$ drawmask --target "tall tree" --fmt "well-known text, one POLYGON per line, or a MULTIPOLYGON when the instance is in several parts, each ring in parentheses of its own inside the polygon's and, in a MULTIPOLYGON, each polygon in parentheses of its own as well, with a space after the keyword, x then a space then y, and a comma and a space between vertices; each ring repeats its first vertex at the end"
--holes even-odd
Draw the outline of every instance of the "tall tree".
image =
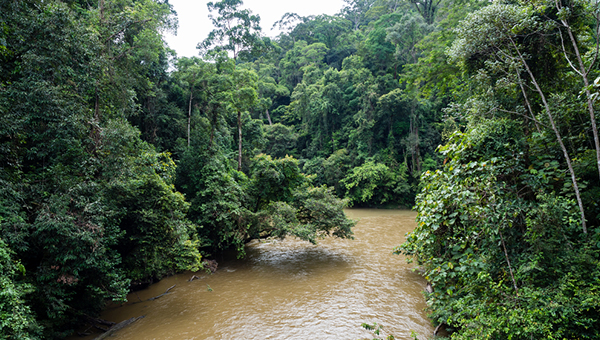
MULTIPOLYGON (((433 30, 433 25, 427 24, 423 18, 413 14, 407 14, 396 24, 387 30, 388 34, 386 39, 392 42, 396 45, 396 58, 400 60, 402 64, 416 64, 420 55, 420 51, 417 47, 418 43, 429 33, 433 30)), ((419 88, 421 84, 418 82, 410 82, 403 93, 410 108, 410 137, 405 140, 412 156, 413 175, 420 176, 421 172, 421 159, 419 130, 421 122, 419 111, 422 111, 417 109, 420 92, 419 88)))
POLYGON ((206 93, 206 75, 208 66, 203 61, 196 57, 188 58, 183 57, 177 60, 177 71, 172 75, 176 78, 180 80, 189 93, 188 102, 187 138, 187 145, 190 146, 190 134, 191 124, 192 108, 194 99, 198 100, 201 95, 206 93), (204 82, 204 89, 201 87, 204 82))
POLYGON ((367 24, 367 14, 376 2, 375 0, 343 0, 347 4, 341 11, 345 18, 349 20, 353 23, 354 30, 358 30, 361 26, 367 24))
POLYGON ((434 24, 436 14, 439 6, 442 0, 409 0, 415 7, 419 13, 423 18, 427 24, 434 24))
MULTIPOLYGON (((206 53, 212 48, 214 52, 222 50, 231 52, 235 62, 241 52, 251 50, 253 47, 262 42, 260 38, 260 17, 252 14, 251 10, 238 8, 243 4, 243 0, 223 0, 215 3, 209 2, 207 5, 210 12, 209 17, 216 28, 210 32, 208 37, 202 42, 197 45, 197 48, 206 53), (214 10, 219 14, 217 16, 213 15, 214 10)), ((248 107, 246 100, 251 97, 255 98, 256 93, 254 90, 254 96, 249 95, 246 79, 244 76, 234 92, 232 99, 233 105, 237 113, 238 137, 238 171, 242 170, 242 113, 243 109, 248 107), (241 94, 241 98, 236 96, 241 94)))
POLYGON ((243 0, 224 0, 217 2, 209 2, 207 6, 210 12, 209 17, 215 29, 211 31, 206 39, 197 45, 198 49, 205 53, 212 49, 231 51, 234 60, 237 60, 239 54, 243 51, 247 51, 261 41, 260 36, 261 29, 260 24, 260 17, 257 15, 253 15, 249 9, 239 9, 243 4, 243 0), (216 17, 212 12, 217 12, 216 17))
POLYGON ((233 87, 230 93, 232 107, 237 115, 238 139, 238 171, 242 171, 242 114, 246 112, 256 104, 257 98, 257 74, 252 70, 236 69, 232 76, 233 87))

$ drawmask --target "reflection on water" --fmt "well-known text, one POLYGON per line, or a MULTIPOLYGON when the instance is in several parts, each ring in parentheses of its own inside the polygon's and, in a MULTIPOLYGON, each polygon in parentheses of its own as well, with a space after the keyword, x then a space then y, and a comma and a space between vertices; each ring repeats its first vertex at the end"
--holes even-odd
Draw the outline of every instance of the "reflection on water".
POLYGON ((188 282, 193 273, 186 273, 167 278, 145 290, 129 296, 129 303, 123 306, 112 306, 103 313, 102 318, 117 322, 136 316, 147 316, 117 333, 112 339, 357 339, 373 336, 359 326, 363 322, 383 324, 385 330, 400 339, 410 339, 411 329, 422 335, 431 336, 433 329, 423 310, 425 304, 421 293, 426 281, 410 270, 403 257, 391 254, 393 247, 403 242, 405 233, 415 228, 415 212, 394 210, 347 210, 349 217, 361 220, 355 228, 355 240, 325 239, 316 246, 292 238, 279 242, 251 242, 247 247, 246 259, 220 262, 217 273, 198 275, 201 279, 188 282), (158 300, 138 302, 160 294, 175 283, 175 288, 158 300))

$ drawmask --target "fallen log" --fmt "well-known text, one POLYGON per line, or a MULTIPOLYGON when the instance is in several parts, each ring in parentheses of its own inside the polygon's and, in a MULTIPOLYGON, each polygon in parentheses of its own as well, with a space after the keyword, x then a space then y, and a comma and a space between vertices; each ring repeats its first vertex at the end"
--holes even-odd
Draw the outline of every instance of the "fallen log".
POLYGON ((93 327, 103 332, 107 332, 110 328, 108 328, 102 327, 96 324, 94 324, 93 327))
POLYGON ((444 323, 440 323, 435 329, 433 333, 434 336, 436 336, 440 328, 443 324, 444 323))
POLYGON ((172 285, 174 286, 169 287, 165 292, 157 296, 150 298, 146 300, 141 300, 138 295, 138 297, 139 301, 131 302, 131 304, 135 304, 147 301, 152 301, 157 299, 169 293, 169 291, 175 287, 177 285, 172 285))
POLYGON ((177 285, 174 285, 170 287, 164 292, 166 293, 164 293, 152 298, 149 298, 148 301, 156 300, 157 299, 169 293, 169 291, 175 287, 177 285))
POLYGON ((113 322, 105 320, 98 318, 89 318, 95 323, 100 324, 111 327, 115 325, 115 322, 113 322))
POLYGON ((104 333, 94 339, 95 340, 101 340, 113 335, 116 332, 131 324, 136 321, 145 317, 146 316, 140 316, 138 317, 134 317, 127 320, 121 322, 113 326, 104 333))
POLYGON ((199 279, 201 278, 195 275, 194 275, 187 281, 191 282, 195 279, 199 279))

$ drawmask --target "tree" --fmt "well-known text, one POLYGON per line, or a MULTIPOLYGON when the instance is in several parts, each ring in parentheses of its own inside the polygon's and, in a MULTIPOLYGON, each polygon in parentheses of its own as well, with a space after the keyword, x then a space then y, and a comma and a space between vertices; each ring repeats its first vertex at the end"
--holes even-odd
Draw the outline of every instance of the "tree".
POLYGON ((257 74, 253 71, 240 69, 236 69, 233 75, 233 87, 230 94, 231 98, 231 104, 233 109, 237 114, 238 138, 238 171, 242 171, 242 113, 247 111, 255 105, 257 98, 257 74))
POLYGON ((434 23, 436 17, 436 13, 440 4, 443 0, 411 0, 411 2, 415 7, 421 16, 422 16, 426 23, 430 25, 434 23))
POLYGON ((433 30, 432 24, 427 24, 423 19, 413 14, 407 14, 402 17, 398 23, 391 27, 386 29, 387 35, 385 40, 392 42, 396 47, 396 58, 400 60, 402 64, 413 64, 417 62, 420 55, 417 45, 425 36, 433 30))
MULTIPOLYGON (((249 51, 257 44, 262 41, 259 35, 261 29, 259 25, 260 21, 260 16, 252 15, 249 9, 240 10, 238 7, 244 3, 240 0, 223 0, 217 3, 209 2, 207 5, 210 12, 217 11, 219 16, 209 15, 215 28, 203 42, 198 44, 197 48, 207 52, 212 46, 216 51, 223 50, 232 52, 235 63, 241 51, 249 51)), ((242 112, 247 110, 252 106, 256 100, 256 79, 253 77, 247 77, 253 73, 245 71, 236 71, 234 75, 233 92, 230 93, 232 105, 237 114, 238 138, 238 171, 242 170, 242 112)))
POLYGON ((390 169, 386 164, 369 161, 360 166, 353 168, 341 182, 345 187, 347 191, 346 197, 348 197, 353 204, 378 205, 409 202, 411 200, 404 197, 410 192, 410 188, 407 183, 407 171, 405 163, 399 165, 394 169, 390 169))
POLYGON ((350 20, 353 24, 354 30, 358 30, 361 26, 368 23, 366 19, 368 13, 375 3, 375 0, 344 0, 346 6, 341 10, 346 19, 350 20))
POLYGON ((297 160, 288 156, 281 159, 273 159, 267 155, 258 155, 253 160, 248 192, 251 199, 253 213, 251 217, 254 232, 253 237, 259 237, 272 236, 282 238, 292 235, 306 241, 316 244, 317 240, 329 236, 344 238, 352 238, 352 227, 356 224, 345 216, 343 209, 347 205, 347 201, 339 199, 333 194, 332 189, 325 186, 315 187, 310 184, 310 178, 300 172, 297 160))
MULTIPOLYGON (((100 72, 95 75, 94 106, 95 118, 98 122, 105 118, 115 118, 124 115, 129 116, 135 113, 136 96, 133 95, 134 90, 141 100, 143 95, 152 90, 154 79, 152 69, 158 62, 164 49, 164 44, 161 32, 177 29, 177 21, 174 10, 168 3, 151 0, 134 1, 130 0, 120 2, 99 0, 97 8, 79 11, 82 15, 81 19, 93 23, 97 36, 99 49, 93 63, 98 67, 100 72)), ((86 4, 83 8, 89 8, 86 4)))
POLYGON ((265 127, 264 129, 267 142, 264 152, 274 158, 283 158, 287 155, 294 155, 296 152, 296 145, 298 137, 293 129, 280 123, 276 123, 265 127))
MULTIPOLYGON (((563 141, 562 135, 553 115, 553 110, 548 100, 542 84, 538 81, 539 75, 535 74, 527 55, 527 45, 520 44, 517 39, 525 35, 541 37, 543 32, 549 29, 548 23, 539 22, 533 12, 527 11, 516 5, 506 5, 494 4, 470 15, 458 30, 458 38, 452 47, 450 54, 455 58, 469 58, 476 53, 480 53, 497 63, 506 67, 509 72, 524 73, 528 78, 540 99, 552 130, 555 135, 570 174, 573 188, 580 210, 582 229, 587 232, 585 213, 577 179, 568 150, 563 141)), ((527 97, 527 93, 523 92, 523 96, 527 97)))
MULTIPOLYGON (((597 160, 588 100, 582 76, 589 68, 595 57, 595 39, 587 40, 597 28, 596 21, 586 14, 567 16, 568 10, 560 11, 561 3, 552 2, 540 3, 521 2, 510 4, 491 4, 469 15, 456 28, 456 38, 448 51, 452 60, 460 62, 444 68, 468 75, 469 79, 454 77, 454 103, 444 110, 454 131, 440 151, 444 159, 442 170, 425 172, 421 179, 421 193, 417 196, 418 226, 395 251, 412 256, 422 267, 432 289, 425 294, 432 318, 454 330, 453 339, 495 339, 518 338, 575 337, 592 339, 598 336, 598 331, 589 326, 596 322, 600 304, 591 285, 598 270, 597 210, 591 197, 598 192, 597 160), (586 50, 585 68, 578 66, 576 48, 586 50), (579 47, 573 47, 567 28, 571 29, 579 47)), ((569 9, 576 12, 591 3, 581 2, 569 9)), ((420 60, 412 71, 425 66, 426 57, 420 60)), ((412 77, 420 82, 432 77, 421 77, 412 77)))
POLYGON ((288 50, 293 48, 294 44, 302 40, 309 45, 316 43, 323 43, 327 47, 328 51, 324 61, 331 66, 339 69, 344 58, 351 55, 356 51, 355 46, 357 35, 353 29, 351 21, 339 16, 320 15, 301 18, 303 22, 296 25, 286 38, 280 37, 280 44, 283 48, 288 50))
POLYGON ((366 33, 365 39, 359 43, 358 53, 364 60, 365 67, 369 68, 377 76, 391 72, 396 79, 399 70, 397 60, 394 55, 395 47, 387 37, 387 30, 398 22, 403 17, 398 13, 382 15, 379 19, 371 23, 369 29, 366 33))
POLYGON ((247 204, 248 199, 244 187, 246 180, 246 176, 233 168, 223 152, 219 152, 216 147, 211 150, 204 149, 206 145, 193 138, 191 147, 183 151, 178 177, 179 186, 189 199, 191 206, 187 216, 201 227, 197 230, 198 236, 203 242, 202 247, 211 252, 219 251, 234 248, 241 257, 244 253, 244 246, 248 239, 247 204))
POLYGON ((140 140, 138 132, 123 122, 113 121, 105 127, 106 142, 102 149, 107 154, 102 160, 105 165, 103 170, 107 180, 103 194, 107 206, 114 212, 113 222, 118 224, 121 235, 114 246, 118 251, 127 277, 137 282, 159 278, 179 270, 199 270, 201 257, 198 249, 201 242, 196 236, 197 227, 185 217, 190 205, 181 193, 175 190, 174 185, 176 166, 168 153, 157 153, 152 146, 140 140))
POLYGON ((598 136, 593 99, 591 94, 592 86, 589 77, 594 69, 599 56, 600 42, 600 32, 597 27, 600 23, 600 18, 596 15, 591 14, 598 11, 598 3, 586 2, 580 3, 567 3, 567 7, 563 6, 559 1, 555 1, 555 5, 558 12, 557 14, 562 28, 566 30, 572 47, 572 51, 567 51, 564 40, 562 30, 558 33, 561 40, 561 44, 565 58, 575 73, 581 77, 583 84, 583 90, 586 95, 586 102, 590 118, 596 154, 598 171, 600 177, 600 140, 598 136), (582 44, 581 48, 572 26, 569 20, 571 19, 583 21, 588 20, 595 23, 595 25, 591 25, 580 33, 592 37, 596 44, 582 44), (570 54, 574 55, 577 62, 576 67, 571 60, 570 54), (586 48, 590 53, 585 53, 586 48))
POLYGON ((238 8, 243 4, 243 0, 223 0, 215 3, 210 2, 206 5, 211 13, 209 17, 215 29, 209 33, 208 37, 196 47, 205 53, 212 48, 231 52, 234 60, 237 60, 239 54, 243 51, 251 50, 260 40, 260 16, 252 14, 251 10, 238 8), (215 10, 218 14, 217 17, 212 14, 215 10))
POLYGON ((194 97, 194 92, 198 91, 198 84, 202 74, 202 64, 199 59, 195 57, 190 59, 184 57, 177 60, 177 72, 174 76, 178 78, 185 84, 181 84, 186 87, 189 92, 188 109, 187 132, 187 145, 190 146, 190 133, 192 109, 192 104, 194 97))
POLYGON ((277 77, 277 68, 271 64, 266 64, 261 59, 252 64, 248 63, 256 72, 258 75, 258 88, 259 112, 264 111, 267 121, 271 127, 273 123, 270 112, 269 112, 277 101, 282 98, 288 97, 290 92, 287 87, 277 82, 274 77, 277 77))

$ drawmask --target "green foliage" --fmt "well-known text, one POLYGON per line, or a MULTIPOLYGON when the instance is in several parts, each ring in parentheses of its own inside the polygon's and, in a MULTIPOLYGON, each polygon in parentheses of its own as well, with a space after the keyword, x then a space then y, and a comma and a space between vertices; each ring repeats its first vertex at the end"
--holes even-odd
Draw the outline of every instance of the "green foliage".
POLYGON ((291 155, 293 156, 297 154, 296 147, 298 136, 293 130, 293 129, 280 123, 277 123, 272 125, 264 127, 265 136, 267 140, 264 152, 275 158, 282 158, 291 155))
POLYGON ((390 169, 386 164, 369 161, 360 166, 353 168, 344 179, 339 182, 345 186, 347 192, 347 196, 354 204, 375 205, 380 205, 399 202, 404 203, 410 202, 410 198, 406 197, 410 192, 407 182, 407 169, 405 164, 398 165, 395 169, 390 169))
MULTIPOLYGON (((426 296, 431 317, 438 323, 445 323, 452 332, 451 339, 564 339, 568 338, 591 339, 598 337, 597 323, 600 307, 597 291, 600 255, 599 251, 597 209, 589 198, 599 190, 593 152, 590 148, 589 122, 583 109, 585 105, 572 93, 578 81, 564 57, 570 53, 555 46, 561 46, 555 4, 494 3, 470 14, 455 29, 457 36, 447 53, 470 76, 468 92, 464 86, 457 93, 467 97, 450 106, 446 111, 455 127, 466 123, 464 133, 455 132, 440 150, 445 159, 443 169, 422 174, 422 192, 417 196, 418 226, 395 252, 414 256, 434 290, 426 296), (565 164, 565 153, 573 154, 575 174, 582 187, 583 205, 592 233, 582 234, 568 168, 565 164), (563 150, 557 146, 557 134, 570 144, 563 150), (549 114, 558 122, 554 132, 550 127, 549 114), (552 100, 547 106, 540 97, 542 93, 552 100)), ((575 30, 587 32, 586 23, 575 30)), ((457 20, 462 14, 447 21, 457 20)))
POLYGON ((256 200, 254 212, 264 208, 269 202, 278 201, 287 202, 291 200, 295 191, 301 186, 308 184, 309 179, 300 172, 297 160, 289 156, 279 159, 273 159, 268 155, 261 154, 256 156, 253 160, 251 168, 251 177, 248 186, 248 193, 256 200))
POLYGON ((388 28, 386 39, 396 45, 396 58, 400 60, 403 64, 412 63, 418 62, 419 52, 416 46, 432 29, 431 25, 427 25, 421 17, 413 14, 408 14, 392 27, 388 28))
POLYGON ((397 72, 397 64, 394 56, 395 48, 393 44, 388 41, 386 30, 398 20, 400 15, 396 13, 383 16, 371 24, 371 28, 368 32, 366 38, 359 45, 358 54, 363 57, 368 68, 375 74, 384 74, 388 72, 397 72))
POLYGON ((0 336, 5 339, 40 339, 40 329, 31 311, 29 306, 25 304, 24 298, 26 294, 31 293, 34 285, 23 283, 22 277, 25 275, 25 268, 20 262, 13 259, 13 253, 3 240, 0 240, 0 336))
POLYGON ((354 44, 357 38, 352 29, 352 22, 343 17, 326 15, 319 15, 315 16, 305 17, 300 18, 302 22, 298 23, 286 36, 281 36, 280 39, 281 46, 290 50, 296 42, 304 41, 308 45, 313 45, 316 43, 324 44, 327 49, 327 53, 323 61, 330 66, 339 69, 344 58, 351 55, 355 50, 354 44))
POLYGON ((352 228, 357 222, 348 219, 342 210, 347 206, 347 202, 338 198, 333 194, 331 189, 324 186, 318 187, 304 187, 295 190, 289 202, 275 201, 270 203, 266 208, 256 214, 262 235, 283 238, 289 235, 316 244, 317 240, 330 236, 342 238, 352 238, 352 228))
POLYGON ((108 3, 102 8, 79 8, 77 4, 49 1, 41 3, 23 2, 1 3, 2 20, 11 28, 5 44, 12 53, 3 54, 0 93, 0 229, 3 240, 21 262, 28 275, 18 277, 7 264, 7 291, 17 312, 13 330, 35 337, 39 334, 36 324, 42 327, 44 339, 62 338, 71 333, 76 323, 98 314, 108 300, 124 301, 132 280, 141 280, 179 270, 198 268, 200 259, 193 225, 184 217, 188 206, 172 185, 175 165, 167 154, 158 154, 153 147, 141 141, 139 132, 124 119, 143 110, 136 103, 136 94, 143 98, 153 86, 149 72, 164 60, 164 47, 159 30, 174 26, 169 5, 151 1, 108 3), (25 306, 29 306, 36 323, 29 319, 25 306))
POLYGON ((282 238, 292 235, 315 244, 318 239, 328 236, 350 238, 355 222, 348 220, 343 211, 347 202, 334 196, 331 189, 324 187, 314 187, 310 184, 311 178, 301 173, 297 160, 289 156, 281 159, 274 159, 267 155, 261 154, 253 158, 248 177, 232 168, 231 163, 218 154, 200 154, 196 151, 185 152, 179 168, 182 189, 190 197, 191 207, 188 216, 199 225, 198 235, 205 242, 203 246, 213 251, 233 248, 243 257, 245 243, 251 239, 272 236, 282 238))
POLYGON ((347 201, 337 198, 333 193, 332 189, 325 186, 315 187, 311 185, 311 178, 301 173, 297 160, 289 156, 282 159, 273 159, 267 155, 258 155, 253 161, 251 176, 248 188, 248 192, 254 207, 254 213, 250 215, 253 222, 254 237, 261 237, 272 236, 280 238, 284 238, 289 235, 316 244, 318 239, 328 236, 333 236, 341 238, 352 238, 352 228, 356 223, 347 218, 343 210, 347 205, 347 201))
MULTIPOLYGON (((595 4, 584 0, 560 11, 553 2, 511 3, 364 0, 348 1, 339 15, 300 16, 286 13, 287 31, 274 40, 261 37, 258 17, 236 0, 208 3, 215 29, 200 45, 205 58, 175 58, 163 43, 162 32, 177 28, 175 14, 168 2, 151 0, 88 3, 53 0, 41 2, 5 1, 0 3, 0 208, 2 283, 8 298, 0 302, 0 311, 22 308, 9 329, 22 337, 62 338, 77 320, 96 315, 106 300, 123 301, 132 281, 139 282, 177 271, 200 268, 201 251, 214 253, 233 247, 242 256, 245 243, 252 238, 294 236, 313 243, 325 236, 351 238, 353 224, 342 212, 345 205, 413 205, 416 187, 423 189, 417 200, 419 225, 399 251, 417 258, 435 290, 426 296, 433 318, 455 330, 453 338, 594 338, 597 319, 599 188, 586 99, 596 100, 599 80, 585 87, 570 65, 577 59, 563 20, 568 20, 586 66, 596 59, 595 4), (567 145, 591 230, 586 239, 579 234, 568 172, 539 92, 548 93, 549 108, 567 145), (444 137, 447 141, 440 156, 434 151, 444 137), (18 274, 21 263, 27 275, 18 274)), ((589 80, 599 77, 598 67, 590 67, 589 80)))
POLYGON ((186 196, 191 205, 187 216, 200 227, 197 230, 198 237, 203 241, 202 247, 207 247, 213 251, 233 247, 241 253, 247 238, 247 226, 242 219, 246 212, 245 203, 247 199, 244 188, 247 179, 245 175, 233 169, 230 161, 225 158, 222 154, 209 151, 201 151, 204 145, 196 145, 192 144, 192 148, 188 148, 183 152, 178 169, 178 186, 186 196))
POLYGON ((303 171, 308 174, 315 176, 314 183, 317 185, 326 185, 335 189, 335 192, 338 197, 343 197, 346 192, 346 188, 341 182, 352 165, 351 157, 346 149, 340 149, 333 153, 326 160, 320 157, 316 157, 306 162, 303 167, 303 171))
POLYGON ((478 120, 477 124, 470 128, 463 134, 457 134, 441 150, 447 161, 442 171, 428 172, 423 175, 423 189, 417 198, 418 226, 409 236, 406 243, 397 248, 396 252, 414 256, 424 270, 426 279, 432 283, 433 292, 426 296, 433 319, 458 331, 452 335, 452 339, 495 338, 594 338, 599 335, 593 326, 600 307, 594 286, 599 268, 597 240, 582 238, 577 223, 577 211, 573 201, 557 195, 553 191, 543 165, 530 164, 523 131, 513 122, 505 120, 478 120))
POLYGON ((195 228, 185 217, 189 205, 184 199, 183 195, 174 190, 173 182, 175 174, 175 164, 167 154, 157 154, 146 143, 140 143, 137 134, 133 131, 127 131, 127 126, 113 125, 113 135, 103 150, 110 150, 105 162, 112 165, 120 175, 113 175, 107 185, 105 198, 117 213, 115 217, 123 234, 116 246, 123 260, 123 267, 131 279, 139 280, 151 277, 160 277, 174 270, 198 270, 200 266, 200 255, 197 249, 199 241, 194 238, 195 228), (127 170, 129 174, 122 174, 127 170))

